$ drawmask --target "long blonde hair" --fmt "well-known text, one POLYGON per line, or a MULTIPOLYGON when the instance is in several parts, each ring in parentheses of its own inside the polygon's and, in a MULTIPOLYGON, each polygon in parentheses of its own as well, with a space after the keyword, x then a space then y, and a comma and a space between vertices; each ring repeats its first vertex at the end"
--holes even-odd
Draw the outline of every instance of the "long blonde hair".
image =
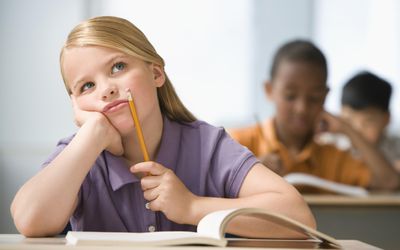
MULTIPOLYGON (((146 62, 157 64, 164 68, 165 64, 163 59, 159 55, 143 33, 138 28, 128 21, 121 18, 110 16, 102 16, 89 19, 76 26, 69 34, 66 42, 61 51, 60 58, 61 71, 65 86, 70 95, 71 91, 66 83, 65 77, 62 64, 63 60, 63 53, 67 48, 83 46, 100 46, 118 50, 128 55, 133 56, 146 62)), ((191 122, 196 120, 195 116, 183 105, 175 91, 166 73, 166 80, 162 87, 157 88, 157 94, 161 112, 166 115, 169 119, 180 122, 191 122)))

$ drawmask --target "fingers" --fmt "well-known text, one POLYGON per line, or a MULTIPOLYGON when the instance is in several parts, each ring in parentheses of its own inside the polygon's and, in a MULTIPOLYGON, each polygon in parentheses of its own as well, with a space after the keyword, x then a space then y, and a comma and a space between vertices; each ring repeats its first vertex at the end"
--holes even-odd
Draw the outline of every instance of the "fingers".
POLYGON ((135 165, 130 168, 130 171, 133 173, 147 173, 151 175, 156 176, 162 175, 168 171, 172 171, 170 169, 166 168, 160 164, 159 164, 155 162, 149 161, 147 162, 142 162, 135 165))
POLYGON ((143 192, 144 198, 148 201, 152 201, 158 198, 159 194, 159 193, 156 188, 152 188, 154 189, 149 189, 143 192))
POLYGON ((160 184, 161 180, 161 177, 159 176, 146 176, 141 179, 141 186, 143 191, 156 188, 160 184))

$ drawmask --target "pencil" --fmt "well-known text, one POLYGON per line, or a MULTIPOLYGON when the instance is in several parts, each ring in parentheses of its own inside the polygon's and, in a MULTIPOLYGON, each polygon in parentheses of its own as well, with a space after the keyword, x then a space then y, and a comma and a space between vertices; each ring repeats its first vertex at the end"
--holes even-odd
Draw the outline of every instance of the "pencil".
POLYGON ((127 96, 131 113, 134 123, 136 129, 136 133, 138 138, 141 150, 143 155, 144 161, 148 161, 150 160, 147 149, 145 144, 144 137, 142 131, 137 114, 136 108, 134 103, 130 89, 127 89, 127 96))
MULTIPOLYGON (((150 160, 147 149, 145 143, 144 138, 137 114, 136 108, 132 96, 130 89, 126 90, 130 109, 133 120, 135 125, 136 131, 137 136, 139 141, 140 147, 143 155, 144 161, 148 161, 150 160)), ((157 211, 155 215, 156 217, 156 225, 159 226, 158 220, 158 216, 157 211)), ((150 176, 149 172, 146 176, 150 176)))

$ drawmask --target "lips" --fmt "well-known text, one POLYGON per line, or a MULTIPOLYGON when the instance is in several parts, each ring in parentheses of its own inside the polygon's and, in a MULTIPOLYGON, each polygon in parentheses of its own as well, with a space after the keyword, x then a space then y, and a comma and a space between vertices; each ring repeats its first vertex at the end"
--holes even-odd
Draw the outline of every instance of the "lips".
POLYGON ((116 101, 115 101, 105 106, 102 111, 104 113, 108 113, 118 110, 120 110, 118 109, 126 105, 129 102, 126 100, 118 100, 116 101))

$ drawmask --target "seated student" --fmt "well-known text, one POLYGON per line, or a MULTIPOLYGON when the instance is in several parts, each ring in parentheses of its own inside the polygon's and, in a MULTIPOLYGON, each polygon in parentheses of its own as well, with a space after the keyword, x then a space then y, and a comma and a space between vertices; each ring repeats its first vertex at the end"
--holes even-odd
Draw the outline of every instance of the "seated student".
POLYGON ((360 133, 362 134, 367 141, 379 149, 390 162, 395 169, 400 173, 400 138, 388 135, 385 130, 390 120, 390 114, 389 107, 392 90, 391 84, 379 77, 369 72, 362 72, 357 74, 347 81, 342 90, 341 105, 342 105, 341 116, 349 123, 360 133))
MULTIPOLYGON (((201 218, 212 211, 243 207, 257 207, 282 214, 315 228, 315 221, 307 205, 297 190, 260 163, 252 153, 229 137, 225 131, 198 120, 182 104, 164 70, 164 62, 142 32, 127 20, 115 17, 95 17, 81 23, 71 31, 61 52, 60 62, 63 79, 74 108, 75 120, 79 128, 76 134, 61 140, 55 150, 44 163, 44 168, 21 187, 11 204, 11 211, 17 230, 27 236, 46 236, 58 234, 70 220, 73 231, 126 231, 133 232, 178 230, 193 231, 201 218), (133 91, 137 112, 151 161, 144 162, 127 99, 127 89, 133 91)), ((291 231, 259 219, 238 218, 227 227, 228 233, 253 237, 302 237, 291 231)))
POLYGON ((276 113, 273 118, 268 120, 264 123, 244 128, 230 129, 231 136, 243 145, 247 147, 260 159, 262 163, 281 175, 293 172, 300 172, 312 174, 329 180, 347 184, 380 189, 391 189, 397 187, 399 180, 392 175, 393 170, 386 164, 374 165, 374 163, 384 161, 371 146, 367 145, 360 147, 366 152, 376 157, 366 165, 361 161, 353 158, 349 152, 338 150, 334 145, 319 145, 314 141, 314 137, 321 124, 330 131, 340 131, 351 136, 358 144, 364 145, 365 140, 345 122, 323 110, 324 101, 329 89, 326 84, 327 76, 327 65, 325 57, 319 49, 309 41, 296 40, 285 44, 278 50, 273 60, 270 76, 270 80, 265 83, 266 94, 275 105, 276 113))

